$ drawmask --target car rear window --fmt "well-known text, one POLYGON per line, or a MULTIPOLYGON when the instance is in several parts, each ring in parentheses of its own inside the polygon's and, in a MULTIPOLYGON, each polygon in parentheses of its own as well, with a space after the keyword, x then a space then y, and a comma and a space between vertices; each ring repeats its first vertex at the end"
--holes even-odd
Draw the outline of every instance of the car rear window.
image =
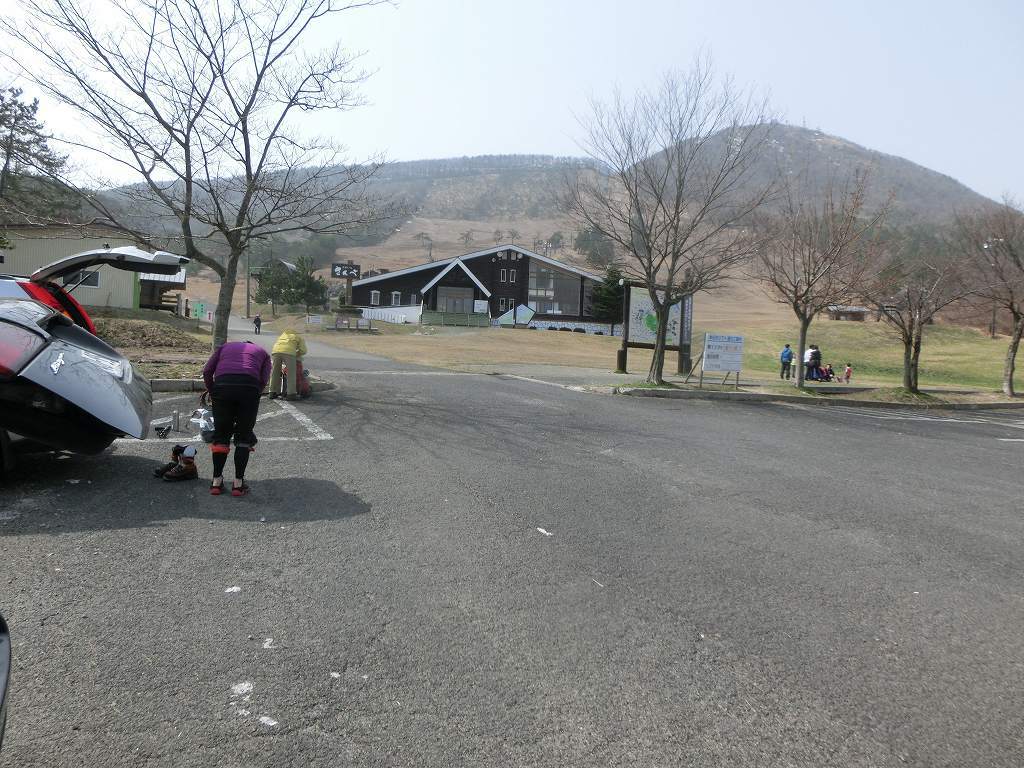
POLYGON ((9 298, 23 298, 27 295, 20 287, 16 280, 4 278, 0 278, 0 297, 9 298))

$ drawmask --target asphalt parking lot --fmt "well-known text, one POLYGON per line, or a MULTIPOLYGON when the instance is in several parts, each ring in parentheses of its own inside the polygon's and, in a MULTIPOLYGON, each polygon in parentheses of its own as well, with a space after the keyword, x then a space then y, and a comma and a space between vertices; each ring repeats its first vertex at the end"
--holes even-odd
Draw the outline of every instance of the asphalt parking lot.
MULTIPOLYGON (((168 484, 149 477, 174 441, 120 442, 102 456, 34 460, 0 495, 0 606, 12 626, 15 660, 9 731, 0 766, 672 765, 1019 766, 1024 762, 1024 513, 1020 490, 1024 422, 1009 411, 947 414, 593 396, 520 380, 429 371, 359 356, 316 357, 307 363, 339 388, 298 404, 263 403, 248 498, 209 497, 205 482, 168 484)), ((158 403, 158 419, 193 405, 183 396, 158 403)))

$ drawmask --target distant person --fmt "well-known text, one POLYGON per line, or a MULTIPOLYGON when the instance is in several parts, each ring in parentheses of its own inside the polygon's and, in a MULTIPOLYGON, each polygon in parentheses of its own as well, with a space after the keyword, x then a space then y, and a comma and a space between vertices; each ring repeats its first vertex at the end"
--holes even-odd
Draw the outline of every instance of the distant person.
POLYGON ((836 374, 831 363, 830 363, 825 366, 823 373, 824 381, 831 382, 837 378, 836 374))
POLYGON ((817 345, 811 345, 811 366, 813 375, 811 380, 816 380, 820 379, 819 372, 821 368, 822 360, 822 353, 817 345))
POLYGON ((256 335, 260 335, 261 333, 262 320, 260 315, 258 314, 253 318, 254 332, 256 335))
POLYGON ((230 442, 234 438, 235 450, 234 462, 235 474, 231 492, 233 496, 244 496, 249 490, 244 478, 249 459, 256 442, 254 431, 261 394, 270 376, 271 363, 270 356, 260 346, 248 341, 226 343, 213 352, 203 370, 204 382, 212 400, 214 431, 211 447, 213 467, 213 477, 210 489, 211 495, 221 495, 223 488, 223 470, 230 452, 230 442))
POLYGON ((805 350, 803 362, 805 369, 805 379, 812 380, 812 362, 813 346, 808 346, 805 350))
POLYGON ((791 369, 793 358, 793 351, 791 348, 790 344, 786 344, 780 354, 781 369, 780 374, 780 379, 791 379, 791 369))
POLYGON ((852 377, 853 370, 851 364, 849 361, 846 365, 843 376, 844 382, 848 384, 852 377))
POLYGON ((303 338, 291 328, 287 328, 281 334, 272 348, 272 374, 271 372, 269 398, 273 399, 281 395, 281 384, 282 366, 287 367, 286 384, 286 400, 298 400, 297 375, 297 361, 306 354, 307 348, 303 338))

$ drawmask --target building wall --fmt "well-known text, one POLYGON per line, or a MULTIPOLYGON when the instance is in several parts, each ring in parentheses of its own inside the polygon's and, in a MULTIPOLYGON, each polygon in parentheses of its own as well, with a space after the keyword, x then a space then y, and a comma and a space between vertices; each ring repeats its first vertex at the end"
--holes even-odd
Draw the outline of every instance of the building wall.
MULTIPOLYGON (((57 228, 5 229, 5 235, 14 247, 1 252, 0 273, 22 276, 28 276, 38 269, 61 258, 83 251, 108 245, 112 247, 136 244, 134 240, 113 234, 93 233, 84 236, 80 230, 57 228)), ((137 274, 107 266, 89 268, 99 271, 99 287, 80 285, 72 294, 82 305, 133 308, 137 306, 137 274)), ((57 279, 58 284, 63 284, 63 279, 57 279)))
MULTIPOLYGON (((448 264, 443 264, 434 269, 425 269, 406 275, 400 275, 353 288, 353 304, 364 307, 377 306, 392 307, 391 294, 396 291, 401 293, 401 300, 397 306, 409 305, 422 301, 427 310, 437 310, 437 287, 473 287, 476 300, 486 298, 459 266, 452 269, 424 296, 420 293, 423 286, 432 280, 448 264), (380 292, 380 305, 371 305, 371 293, 374 289, 380 292)), ((491 318, 506 312, 511 306, 527 305, 529 298, 529 281, 530 257, 510 251, 504 251, 488 256, 482 256, 465 261, 465 265, 490 292, 489 305, 491 318), (515 280, 512 279, 511 271, 515 269, 515 280), (505 281, 500 280, 505 269, 505 281)), ((584 282, 590 282, 580 276, 578 280, 582 299, 584 282)), ((555 315, 566 320, 567 315, 555 315)))
POLYGON ((419 304, 422 299, 420 292, 423 286, 435 277, 446 265, 440 265, 436 268, 425 269, 405 275, 399 275, 393 278, 388 278, 365 285, 353 285, 352 303, 356 306, 371 307, 371 291, 378 290, 381 294, 381 300, 379 306, 392 306, 391 299, 391 294, 396 291, 401 293, 401 300, 397 306, 408 306, 414 304, 419 304))

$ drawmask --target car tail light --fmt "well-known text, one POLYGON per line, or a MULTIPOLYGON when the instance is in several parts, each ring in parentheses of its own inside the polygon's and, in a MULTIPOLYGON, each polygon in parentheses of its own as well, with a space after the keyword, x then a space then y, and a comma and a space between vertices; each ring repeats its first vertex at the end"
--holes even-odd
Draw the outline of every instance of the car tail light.
POLYGON ((0 323, 0 380, 13 378, 40 350, 45 345, 45 341, 36 334, 26 329, 6 323, 0 323))
POLYGON ((96 329, 90 317, 76 299, 57 285, 31 282, 25 282, 20 284, 32 298, 59 311, 72 319, 75 323, 84 327, 92 334, 96 336, 96 329))

